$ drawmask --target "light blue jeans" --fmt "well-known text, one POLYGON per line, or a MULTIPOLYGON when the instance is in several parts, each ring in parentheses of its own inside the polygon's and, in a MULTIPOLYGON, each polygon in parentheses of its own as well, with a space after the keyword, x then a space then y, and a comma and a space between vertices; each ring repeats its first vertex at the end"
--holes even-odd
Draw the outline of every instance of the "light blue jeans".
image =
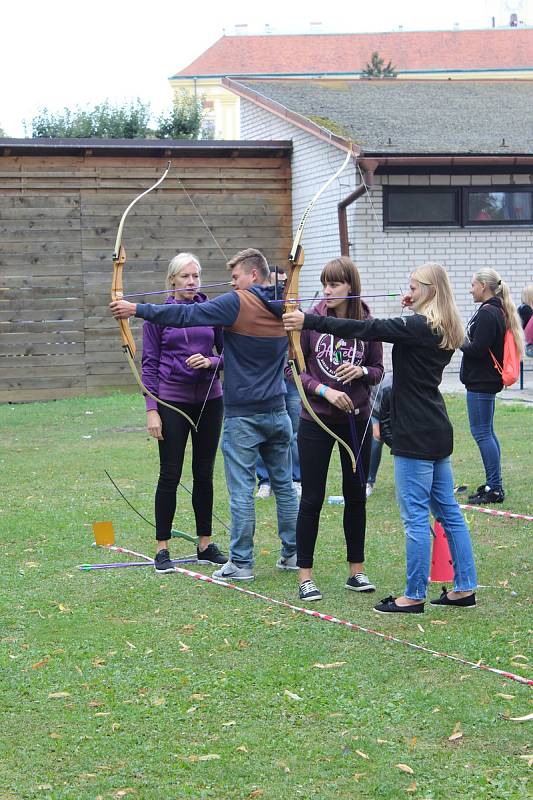
POLYGON ((484 393, 467 390, 467 408, 471 433, 479 448, 485 470, 485 482, 493 490, 502 490, 501 457, 500 445, 494 430, 495 394, 484 393))
MULTIPOLYGON (((293 381, 285 379, 285 385, 287 392, 285 396, 286 409, 292 424, 292 435, 290 447, 292 479, 294 481, 301 482, 301 475, 297 439, 301 406, 301 400, 297 389, 293 381)), ((268 472, 261 456, 259 456, 257 464, 257 477, 259 485, 269 482, 268 472)))
POLYGON ((253 549, 255 528, 255 506, 254 495, 257 458, 261 455, 267 469, 272 489, 276 498, 278 529, 278 534, 281 540, 281 556, 290 558, 296 551, 296 537, 295 533, 298 508, 297 496, 292 484, 290 461, 291 422, 285 409, 242 417, 225 417, 222 441, 226 480, 230 498, 231 522, 230 547, 230 560, 239 567, 252 567, 254 563, 253 549))
POLYGON ((407 582, 404 596, 414 600, 425 599, 428 585, 431 553, 431 534, 429 516, 429 510, 445 529, 451 553, 454 571, 454 590, 459 592, 475 590, 477 579, 469 531, 455 498, 453 476, 449 457, 434 461, 394 456, 394 471, 398 503, 406 535, 407 582))

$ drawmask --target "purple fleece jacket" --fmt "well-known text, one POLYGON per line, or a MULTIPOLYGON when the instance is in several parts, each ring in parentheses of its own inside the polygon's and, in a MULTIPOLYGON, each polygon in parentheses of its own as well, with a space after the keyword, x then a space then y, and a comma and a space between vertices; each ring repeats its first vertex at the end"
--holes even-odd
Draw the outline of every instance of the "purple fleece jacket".
MULTIPOLYGON (((152 393, 166 401, 194 404, 204 402, 214 371, 223 369, 223 333, 221 329, 206 326, 185 328, 164 327, 145 321, 143 327, 142 378, 145 385, 152 393), (185 360, 193 354, 202 354, 211 360, 212 368, 194 369, 187 366, 185 360), (213 356, 213 347, 221 355, 213 356)), ((198 292, 191 301, 176 300, 172 297, 167 298, 166 304, 180 304, 203 303, 208 300, 207 296, 198 292)), ((211 400, 222 396, 222 387, 218 375, 213 381, 207 399, 211 400)), ((157 403, 146 395, 146 411, 157 409, 157 403)))
MULTIPOLYGON (((358 339, 346 339, 306 329, 301 332, 301 345, 306 364, 306 371, 301 373, 302 383, 311 405, 316 414, 326 423, 346 423, 346 413, 331 404, 325 399, 315 394, 318 384, 324 384, 336 390, 345 392, 350 398, 364 420, 370 416, 370 386, 377 384, 380 380, 383 373, 383 348, 381 342, 364 342, 358 339), (350 384, 343 384, 336 379, 335 371, 340 364, 334 360, 334 355, 344 363, 352 363, 357 366, 365 366, 368 370, 368 376, 353 380, 350 384)), ((325 316, 335 316, 328 313, 326 301, 322 300, 309 312, 325 316)), ((363 302, 364 319, 370 318, 369 307, 363 302)), ((303 406, 301 416, 306 419, 312 419, 303 406)))

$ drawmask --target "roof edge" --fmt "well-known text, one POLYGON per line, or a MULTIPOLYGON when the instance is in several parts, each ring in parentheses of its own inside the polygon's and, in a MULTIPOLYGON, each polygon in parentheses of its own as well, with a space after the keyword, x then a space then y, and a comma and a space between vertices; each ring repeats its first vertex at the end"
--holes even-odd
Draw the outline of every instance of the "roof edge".
POLYGON ((69 138, 64 139, 25 138, 0 138, 0 155, 26 155, 59 154, 66 153, 87 156, 112 156, 119 153, 123 155, 165 157, 180 156, 199 152, 209 156, 222 155, 230 157, 236 152, 244 155, 249 154, 285 151, 292 152, 292 142, 285 140, 207 140, 109 139, 86 138, 82 139, 69 138))
POLYGON ((226 77, 221 80, 223 86, 239 96, 252 102, 259 107, 264 109, 287 122, 305 131, 315 137, 345 152, 349 151, 357 155, 361 154, 361 149, 350 140, 333 133, 302 115, 287 108, 281 104, 253 90, 230 78, 226 77))

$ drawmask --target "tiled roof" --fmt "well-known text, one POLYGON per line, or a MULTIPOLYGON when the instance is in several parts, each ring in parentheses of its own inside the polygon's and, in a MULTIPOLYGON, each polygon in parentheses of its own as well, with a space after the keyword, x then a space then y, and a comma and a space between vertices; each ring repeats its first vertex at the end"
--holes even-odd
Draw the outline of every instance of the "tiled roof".
POLYGON ((367 153, 395 154, 402 153, 483 154, 533 154, 533 80, 500 81, 377 80, 342 81, 328 86, 317 80, 242 80, 234 82, 238 91, 240 86, 264 97, 278 104, 352 141, 367 153))
POLYGON ((390 59, 398 71, 479 70, 533 68, 533 28, 506 28, 502 29, 339 34, 236 36, 223 36, 188 66, 172 77, 288 75, 358 74, 370 60, 373 51, 377 51, 387 63, 390 59))

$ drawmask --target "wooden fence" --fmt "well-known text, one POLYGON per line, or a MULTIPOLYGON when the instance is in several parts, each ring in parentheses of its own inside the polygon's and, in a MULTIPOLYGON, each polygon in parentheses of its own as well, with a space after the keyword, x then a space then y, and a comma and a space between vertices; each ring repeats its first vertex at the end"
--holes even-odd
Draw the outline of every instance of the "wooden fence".
MULTIPOLYGON (((13 402, 55 399, 135 385, 121 349, 118 326, 108 313, 112 272, 112 254, 119 220, 125 208, 136 195, 153 183, 164 170, 168 156, 74 154, 17 155, 0 155, 0 402, 13 402)), ((125 293, 163 289, 168 261, 179 251, 193 252, 202 262, 204 284, 229 280, 224 261, 240 249, 253 246, 262 250, 271 263, 285 264, 291 238, 290 148, 273 148, 264 152, 240 152, 238 147, 216 149, 211 142, 204 153, 198 148, 192 153, 172 153, 172 168, 163 184, 136 205, 127 218, 123 240, 128 259, 123 273, 125 293)), ((141 321, 131 321, 136 343, 141 341, 141 321)), ((137 298, 139 302, 161 302, 161 296, 137 298)))

